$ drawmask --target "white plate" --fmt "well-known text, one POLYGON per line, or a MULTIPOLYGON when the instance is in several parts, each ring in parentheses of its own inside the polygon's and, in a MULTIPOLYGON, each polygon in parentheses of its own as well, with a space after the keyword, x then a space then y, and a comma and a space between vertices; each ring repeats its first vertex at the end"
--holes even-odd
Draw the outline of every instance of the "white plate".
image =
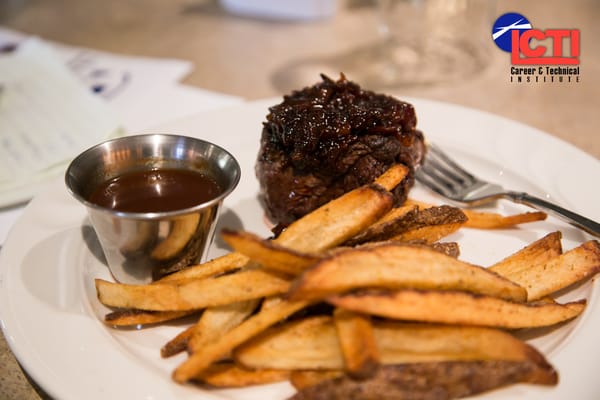
MULTIPOLYGON (((184 356, 162 360, 158 349, 186 326, 182 323, 137 330, 115 330, 103 325, 102 318, 106 310, 96 299, 92 281, 96 277, 109 278, 105 267, 95 255, 98 248, 87 222, 84 208, 68 195, 61 179, 32 201, 12 230, 0 255, 0 313, 3 331, 11 348, 28 373, 52 396, 61 399, 284 399, 294 392, 288 383, 259 386, 246 389, 209 391, 172 383, 170 373, 184 356)), ((600 219, 598 180, 600 163, 592 157, 563 142, 530 127, 485 113, 452 105, 417 99, 408 99, 416 106, 420 127, 429 139, 447 149, 457 159, 480 175, 511 187, 544 196, 596 220, 600 219)), ((600 331, 600 313, 596 285, 591 281, 579 286, 562 297, 566 299, 586 297, 590 303, 581 317, 530 341, 549 358, 560 374, 560 384, 553 388, 519 385, 482 395, 486 399, 597 399, 600 392, 600 348, 597 336, 600 331)), ((241 228, 263 235, 268 234, 257 198, 258 185, 253 173, 263 120, 270 106, 281 100, 270 99, 201 115, 160 127, 159 131, 202 137, 225 147, 237 157, 242 167, 242 179, 237 189, 226 201, 220 225, 241 228)), ((462 259, 488 266, 548 232, 559 229, 563 231, 565 249, 572 248, 588 238, 582 233, 553 218, 521 228, 489 232, 464 229, 454 237, 461 242, 462 259)), ((500 212, 507 213, 524 209, 502 201, 497 207, 500 212)), ((210 256, 222 254, 225 250, 217 239, 210 256)), ((417 187, 412 196, 431 200, 423 189, 417 187)))

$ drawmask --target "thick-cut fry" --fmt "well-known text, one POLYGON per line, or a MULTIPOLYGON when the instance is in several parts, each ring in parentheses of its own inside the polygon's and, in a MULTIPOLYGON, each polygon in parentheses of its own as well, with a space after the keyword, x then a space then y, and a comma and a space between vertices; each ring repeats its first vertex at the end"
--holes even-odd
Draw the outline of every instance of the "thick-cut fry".
POLYGON ((252 385, 256 385, 265 384, 283 381, 290 378, 290 371, 280 370, 267 370, 263 369, 259 370, 248 369, 232 363, 223 363, 219 364, 214 364, 194 379, 196 379, 216 387, 244 387, 252 385))
POLYGON ((343 376, 344 372, 340 370, 293 370, 290 375, 290 383, 298 390, 311 386, 313 386, 319 383, 324 381, 334 379, 343 376))
POLYGON ((348 249, 337 252, 317 263, 294 282, 288 296, 292 300, 309 300, 322 299, 330 295, 360 288, 405 288, 451 290, 462 290, 499 297, 515 301, 525 301, 527 296, 526 290, 513 282, 481 267, 466 263, 426 247, 406 245, 395 243, 385 243, 380 245, 348 249))
MULTIPOLYGON (((374 320, 372 324, 372 335, 379 352, 381 363, 386 365, 431 362, 469 360, 503 360, 520 361, 529 360, 539 364, 546 363, 543 356, 535 349, 507 332, 497 329, 473 326, 438 325, 381 321, 374 320)), ((307 370, 341 370, 346 366, 339 341, 342 337, 336 329, 331 317, 317 316, 272 327, 260 335, 238 347, 234 353, 235 360, 246 367, 253 368, 307 370)))
POLYGON ((591 240, 544 263, 539 263, 511 275, 510 279, 526 288, 528 295, 528 301, 533 301, 556 292, 573 284, 578 282, 582 282, 600 272, 600 246, 599 242, 595 240, 591 240))
POLYGON ((191 326, 186 329, 180 333, 174 338, 170 340, 164 345, 160 349, 161 357, 166 358, 173 356, 188 349, 188 345, 189 339, 193 333, 194 326, 191 326))
POLYGON ((396 220, 402 217, 416 208, 418 209, 418 206, 414 205, 409 205, 405 204, 398 207, 394 207, 381 218, 372 225, 373 226, 382 225, 388 222, 396 220))
POLYGON ((197 310, 185 311, 147 311, 135 309, 121 309, 112 312, 105 315, 105 321, 108 325, 117 326, 129 326, 154 324, 177 319, 194 314, 197 310))
POLYGON ((188 342, 188 348, 191 353, 201 351, 204 347, 243 322, 257 307, 259 303, 259 299, 254 299, 207 308, 202 315, 192 330, 192 334, 188 342))
POLYGON ((489 267, 489 269, 497 273, 510 279, 514 274, 519 272, 524 269, 528 269, 533 265, 544 263, 563 253, 561 241, 562 234, 559 232, 552 232, 528 245, 522 249, 489 267))
POLYGON ((338 308, 334 312, 334 322, 340 347, 343 355, 346 373, 355 378, 363 379, 373 375, 379 363, 380 359, 377 343, 376 343, 370 316, 359 314, 343 309, 338 308))
POLYGON ((327 300, 334 305, 355 311, 400 320, 407 320, 437 323, 458 324, 501 327, 513 329, 549 326, 575 318, 585 310, 586 301, 582 300, 563 304, 536 304, 516 303, 488 296, 476 295, 463 292, 401 290, 394 292, 366 293, 331 297, 327 300))
POLYGON ((489 212, 480 212, 472 210, 464 210, 468 219, 464 226, 466 227, 480 229, 500 229, 507 228, 526 223, 541 221, 545 220, 548 217, 546 213, 538 211, 504 216, 500 214, 489 212))
POLYGON ((197 213, 193 213, 176 218, 172 223, 171 231, 168 236, 154 247, 150 254, 151 257, 158 260, 167 260, 177 255, 180 251, 184 249, 196 231, 201 216, 197 213))
POLYGON ((263 270, 249 270, 214 278, 188 281, 182 284, 159 283, 147 285, 132 285, 115 283, 99 279, 96 280, 96 290, 101 303, 108 306, 115 307, 162 311, 191 310, 227 304, 235 302, 260 298, 286 292, 289 288, 289 281, 283 278, 263 270))
POLYGON ((223 230, 221 233, 222 238, 235 250, 247 256, 251 259, 265 268, 293 275, 299 274, 310 265, 318 261, 321 257, 303 252, 294 251, 290 248, 282 246, 273 241, 260 238, 256 235, 246 232, 227 230, 223 230))
POLYGON ((393 202, 392 195, 377 185, 372 184, 355 189, 331 201, 293 223, 287 228, 275 239, 276 243, 295 250, 318 253, 323 250, 329 249, 342 243, 359 233, 391 209, 393 202))
POLYGON ((336 330, 331 316, 316 316, 288 322, 271 328, 236 348, 233 355, 236 362, 249 368, 261 368, 291 370, 306 369, 312 370, 331 369, 343 370, 345 368, 343 356, 336 330))
POLYGON ((429 226, 425 226, 404 232, 391 238, 393 240, 407 242, 416 240, 420 240, 426 243, 431 244, 457 231, 465 224, 461 222, 454 222, 456 223, 451 223, 429 226))
POLYGON ((349 240, 346 244, 352 246, 371 241, 381 241, 391 239, 407 241, 420 239, 430 243, 434 242, 458 229, 466 221, 466 217, 462 211, 455 207, 447 206, 433 207, 420 210, 415 205, 412 209, 391 220, 389 219, 382 222, 383 218, 356 236, 349 240), (434 234, 431 232, 438 232, 434 234))
POLYGON ((204 263, 191 266, 164 277, 163 277, 154 283, 176 282, 181 283, 191 280, 203 279, 226 273, 246 266, 249 261, 248 257, 240 253, 232 252, 204 263))
POLYGON ((558 381, 557 373, 548 365, 538 365, 530 361, 460 361, 395 365, 381 366, 373 377, 360 381, 348 377, 344 375, 304 388, 289 400, 340 399, 451 399, 466 397, 511 384, 522 382, 546 385, 556 385, 558 381))
POLYGON ((388 191, 392 191, 408 174, 409 170, 405 165, 399 164, 395 164, 390 167, 382 174, 376 179, 374 183, 382 187, 388 191))
POLYGON ((173 379, 178 382, 182 383, 201 375, 211 364, 223 357, 239 345, 266 329, 270 326, 286 318, 296 312, 306 307, 310 303, 304 302, 289 302, 285 301, 261 311, 253 316, 249 318, 214 341, 208 344, 200 351, 194 353, 175 370, 173 374, 173 379))

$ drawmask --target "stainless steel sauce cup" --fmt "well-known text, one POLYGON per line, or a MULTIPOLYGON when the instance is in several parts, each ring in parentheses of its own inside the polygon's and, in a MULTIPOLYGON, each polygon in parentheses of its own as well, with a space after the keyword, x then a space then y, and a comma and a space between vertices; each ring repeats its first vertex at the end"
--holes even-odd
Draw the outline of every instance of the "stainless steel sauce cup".
POLYGON ((203 140, 185 136, 162 134, 150 134, 124 137, 103 142, 83 152, 72 161, 65 174, 65 181, 69 192, 86 207, 90 221, 97 235, 111 273, 118 282, 134 284, 143 284, 205 259, 214 234, 216 223, 224 198, 232 192, 239 182, 241 173, 239 165, 235 158, 223 148, 203 140), (155 169, 185 169, 199 171, 214 179, 223 191, 211 200, 185 209, 163 212, 122 212, 100 206, 89 201, 90 196, 98 186, 113 178, 129 172, 155 169))

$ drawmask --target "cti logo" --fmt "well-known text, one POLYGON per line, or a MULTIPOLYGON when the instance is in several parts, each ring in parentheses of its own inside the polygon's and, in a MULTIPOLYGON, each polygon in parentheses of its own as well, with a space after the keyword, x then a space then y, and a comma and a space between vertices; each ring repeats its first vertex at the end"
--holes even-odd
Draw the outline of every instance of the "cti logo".
POLYGON ((532 28, 531 23, 523 15, 516 13, 507 13, 500 16, 493 24, 492 37, 497 46, 504 51, 511 53, 511 61, 513 65, 578 65, 580 52, 580 33, 578 29, 548 29, 544 31, 532 28), (564 45, 566 41, 569 45, 568 50, 564 45), (542 41, 548 41, 547 45, 540 43, 542 41))

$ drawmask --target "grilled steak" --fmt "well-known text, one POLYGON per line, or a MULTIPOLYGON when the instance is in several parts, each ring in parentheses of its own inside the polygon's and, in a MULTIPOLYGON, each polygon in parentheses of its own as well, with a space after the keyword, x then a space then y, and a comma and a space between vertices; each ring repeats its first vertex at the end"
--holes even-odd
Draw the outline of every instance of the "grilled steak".
POLYGON ((424 141, 422 133, 416 129, 416 114, 412 105, 388 96, 361 89, 357 84, 346 79, 343 75, 336 81, 322 75, 322 82, 284 96, 283 102, 270 108, 263 126, 260 149, 256 165, 256 170, 268 216, 275 223, 288 224, 327 202, 357 187, 372 181, 394 163, 401 163, 409 167, 411 173, 393 192, 397 204, 405 200, 409 189, 414 183, 413 170, 423 159, 424 141))

